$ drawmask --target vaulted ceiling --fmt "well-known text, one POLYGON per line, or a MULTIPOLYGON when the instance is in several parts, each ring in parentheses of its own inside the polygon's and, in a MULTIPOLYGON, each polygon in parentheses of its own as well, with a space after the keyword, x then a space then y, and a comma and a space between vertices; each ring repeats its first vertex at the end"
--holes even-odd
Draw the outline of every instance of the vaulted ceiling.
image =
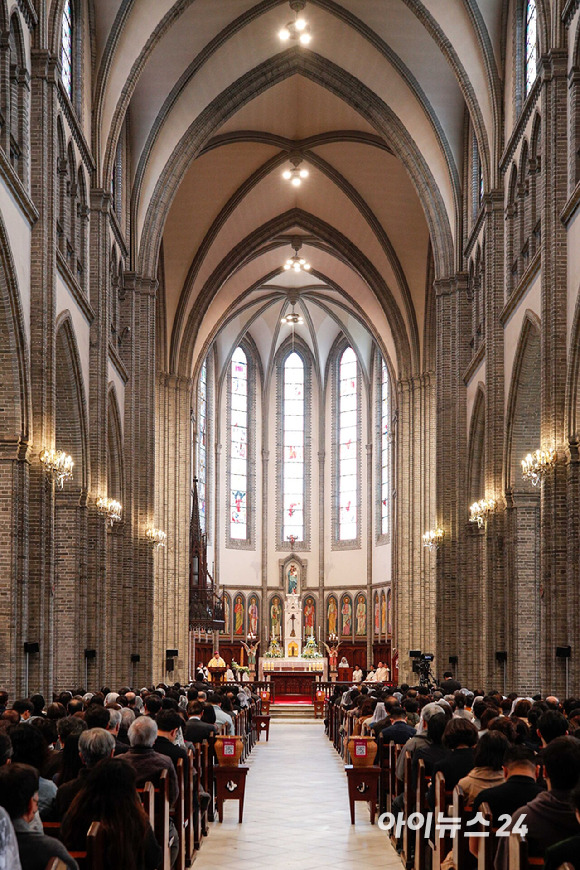
POLYGON ((94 0, 95 57, 94 116, 101 181, 110 177, 118 136, 127 116, 131 167, 132 255, 134 269, 156 276, 161 257, 161 368, 189 377, 216 336, 222 356, 245 331, 250 331, 267 367, 276 348, 279 320, 290 290, 300 290, 309 319, 303 331, 322 365, 335 336, 344 331, 367 359, 369 339, 375 339, 401 377, 417 373, 431 360, 434 303, 432 281, 454 272, 462 229, 462 188, 466 119, 470 116, 482 156, 486 187, 494 183, 489 173, 501 148, 501 66, 505 5, 498 0, 309 0, 304 11, 313 35, 308 48, 280 43, 277 32, 295 14, 280 0, 94 0), (313 269, 306 277, 282 272, 296 237, 313 269), (299 189, 281 178, 293 155, 301 157, 310 174, 299 189))

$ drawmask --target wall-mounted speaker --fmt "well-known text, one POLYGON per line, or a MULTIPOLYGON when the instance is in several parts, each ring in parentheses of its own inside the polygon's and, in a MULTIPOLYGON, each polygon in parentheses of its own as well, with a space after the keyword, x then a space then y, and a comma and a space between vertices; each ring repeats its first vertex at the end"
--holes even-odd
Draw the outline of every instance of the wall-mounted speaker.
POLYGON ((178 656, 178 650, 176 649, 166 649, 166 658, 173 658, 178 656))
POLYGON ((38 642, 24 642, 24 653, 30 654, 39 653, 40 646, 38 642))
POLYGON ((131 654, 130 659, 132 663, 139 663, 140 661, 140 654, 131 654))
POLYGON ((561 646, 563 647, 556 646, 556 658, 571 658, 571 646, 561 646))
POLYGON ((94 649, 85 649, 84 653, 85 657, 85 659, 90 660, 91 660, 95 659, 97 655, 97 651, 94 649))
POLYGON ((507 651, 496 651, 495 656, 497 662, 500 663, 506 663, 507 661, 507 651))
POLYGON ((456 655, 453 655, 449 656, 449 664, 454 665, 456 665, 458 662, 458 656, 456 655))
POLYGON ((166 660, 165 667, 167 672, 173 672, 174 670, 174 657, 167 657, 166 660))

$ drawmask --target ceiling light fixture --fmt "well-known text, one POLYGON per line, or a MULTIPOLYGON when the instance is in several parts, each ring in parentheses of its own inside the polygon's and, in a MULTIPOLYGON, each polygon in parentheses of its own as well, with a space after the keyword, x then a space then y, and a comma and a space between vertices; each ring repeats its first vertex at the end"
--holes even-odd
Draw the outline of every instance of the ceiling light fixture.
POLYGON ((304 18, 301 14, 306 4, 304 0, 290 0, 290 6, 295 14, 294 20, 287 23, 278 33, 279 39, 283 42, 287 42, 291 40, 299 42, 300 45, 306 46, 310 43, 311 39, 310 27, 304 18))
POLYGON ((309 175, 308 169, 304 168, 300 169, 299 166, 303 162, 303 158, 294 156, 290 158, 290 161, 293 165, 292 169, 287 169, 282 173, 282 177, 291 183, 295 187, 299 187, 304 179, 306 179, 309 175))
POLYGON ((303 324, 303 319, 301 315, 296 313, 294 309, 295 304, 296 303, 292 302, 292 311, 287 313, 286 315, 281 318, 281 323, 285 325, 290 325, 294 326, 303 324))
POLYGON ((285 271, 294 270, 295 272, 308 271, 311 269, 311 265, 303 258, 299 257, 298 253, 302 247, 302 243, 300 239, 294 239, 292 242, 292 246, 295 252, 293 256, 287 260, 283 267, 285 271))

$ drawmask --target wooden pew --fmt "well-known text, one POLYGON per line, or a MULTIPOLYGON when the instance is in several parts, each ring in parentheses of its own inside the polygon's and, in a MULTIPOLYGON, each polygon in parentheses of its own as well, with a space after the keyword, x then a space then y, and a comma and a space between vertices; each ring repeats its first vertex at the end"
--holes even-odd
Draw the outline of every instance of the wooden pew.
POLYGON ((45 870, 68 870, 67 865, 59 858, 55 857, 50 859, 47 864, 45 870))
POLYGON ((102 827, 99 822, 93 822, 89 828, 87 833, 86 850, 80 851, 70 851, 69 853, 78 863, 80 870, 105 870, 104 849, 104 832, 102 827))
POLYGON ((521 837, 519 833, 510 833, 508 846, 509 850, 509 870, 531 870, 531 868, 541 868, 545 865, 543 858, 528 856, 528 844, 525 838, 521 837))
POLYGON ((136 789, 139 795, 145 811, 149 819, 152 829, 155 830, 155 805, 154 788, 151 782, 146 782, 142 788, 136 789))
POLYGON ((451 848, 452 842, 450 835, 446 832, 444 836, 440 837, 436 825, 440 813, 447 816, 447 806, 451 796, 445 789, 445 783, 444 774, 439 770, 435 775, 433 786, 435 801, 432 827, 430 845, 432 851, 431 855, 432 859, 431 864, 432 870, 440 870, 443 861, 451 848))
POLYGON ((159 787, 154 788, 151 782, 147 782, 143 788, 137 790, 140 796, 153 828, 157 840, 163 851, 162 863, 159 870, 171 870, 169 839, 169 821, 170 815, 168 770, 162 770, 159 780, 159 787))
POLYGON ((402 745, 391 741, 388 745, 388 780, 387 803, 387 811, 392 813, 392 802, 395 797, 402 793, 403 789, 403 784, 396 776, 396 767, 399 754, 402 749, 402 745))
POLYGON ((478 853, 477 858, 478 870, 493 870, 494 866, 494 861, 497 844, 497 839, 495 835, 495 830, 493 826, 493 815, 488 803, 484 802, 479 806, 479 813, 487 824, 478 824, 478 830, 482 832, 487 832, 487 836, 478 838, 478 853))
POLYGON ((452 806, 453 807, 452 816, 456 819, 460 819, 460 827, 452 841, 453 858, 454 862, 455 870, 474 870, 476 863, 475 859, 471 854, 469 850, 469 829, 465 824, 472 817, 471 807, 467 805, 465 797, 461 786, 456 785, 453 791, 452 806))
POLYGON ((402 846, 401 859, 405 867, 409 868, 413 866, 412 854, 414 845, 415 833, 409 829, 406 823, 409 817, 415 808, 415 791, 412 786, 412 757, 410 751, 405 751, 404 766, 404 773, 403 796, 404 798, 403 811, 404 824, 402 832, 402 846))
POLYGON ((188 820, 185 809, 186 799, 186 773, 184 760, 179 758, 176 767, 176 771, 178 786, 178 796, 173 808, 170 809, 170 816, 172 816, 178 833, 179 841, 178 855, 174 866, 174 870, 185 870, 186 865, 187 837, 188 820))
POLYGON ((194 858, 195 846, 195 839, 196 827, 199 823, 199 811, 194 808, 194 788, 199 789, 199 768, 194 750, 189 749, 187 753, 187 764, 185 767, 185 790, 184 794, 185 804, 185 815, 186 819, 184 843, 186 866, 190 866, 194 858), (194 771, 197 770, 197 779, 194 771))
POLYGON ((42 825, 43 827, 43 831, 46 836, 52 837, 56 839, 61 840, 61 831, 60 833, 61 823, 59 822, 47 822, 43 821, 42 825))
MULTIPOLYGON (((427 791, 430 778, 427 778, 425 771, 425 764, 423 759, 419 759, 418 763, 416 793, 416 811, 422 814, 425 820, 429 811, 427 804, 427 791)), ((414 870, 426 870, 427 858, 427 840, 425 836, 425 830, 423 829, 415 833, 415 847, 414 870)), ((493 868, 488 868, 488 870, 493 870, 493 868)))

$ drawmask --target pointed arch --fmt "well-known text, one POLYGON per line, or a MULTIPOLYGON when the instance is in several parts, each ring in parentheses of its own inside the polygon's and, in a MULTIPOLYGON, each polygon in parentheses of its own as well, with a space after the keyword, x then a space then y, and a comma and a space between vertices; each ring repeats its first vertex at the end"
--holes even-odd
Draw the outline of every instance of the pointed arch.
POLYGON ((540 425, 541 361, 541 327, 539 318, 532 310, 526 309, 514 362, 508 400, 506 422, 505 489, 513 492, 518 491, 530 492, 530 484, 523 481, 520 465, 521 461, 527 453, 540 447, 541 429, 540 425))
POLYGON ((109 383, 107 403, 108 407, 107 420, 107 494, 109 498, 113 498, 124 504, 123 440, 120 411, 115 386, 109 383))
POLYGON ((479 382, 472 412, 469 435, 468 454, 468 497, 469 505, 485 496, 485 386, 479 382))
POLYGON ((55 432, 57 447, 71 454, 75 463, 72 485, 77 488, 85 500, 89 487, 88 438, 87 433, 87 409, 82 369, 71 313, 67 310, 60 314, 56 322, 56 374, 55 381, 57 414, 55 432))

